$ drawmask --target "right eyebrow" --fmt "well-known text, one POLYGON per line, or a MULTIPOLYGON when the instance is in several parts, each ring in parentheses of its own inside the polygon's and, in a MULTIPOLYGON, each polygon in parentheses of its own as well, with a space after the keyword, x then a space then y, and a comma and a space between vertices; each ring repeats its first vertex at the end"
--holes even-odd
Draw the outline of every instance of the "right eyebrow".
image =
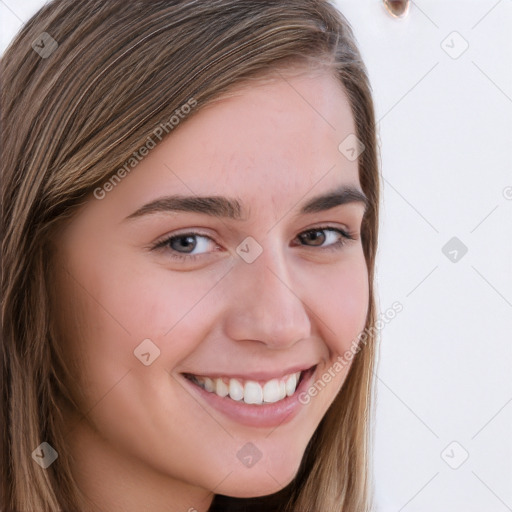
POLYGON ((242 220, 242 208, 238 200, 220 196, 187 196, 173 195, 159 198, 144 205, 126 218, 125 220, 156 213, 179 211, 200 213, 217 217, 224 217, 236 220, 242 220))

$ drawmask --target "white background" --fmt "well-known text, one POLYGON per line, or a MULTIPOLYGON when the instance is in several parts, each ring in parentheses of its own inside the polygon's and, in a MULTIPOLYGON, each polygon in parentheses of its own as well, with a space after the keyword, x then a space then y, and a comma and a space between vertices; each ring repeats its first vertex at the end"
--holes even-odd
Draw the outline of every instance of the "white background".
MULTIPOLYGON (((337 4, 352 25, 370 75, 376 106, 381 152, 383 187, 382 213, 377 273, 378 298, 382 312, 399 300, 404 309, 382 329, 377 378, 378 383, 374 462, 377 512, 512 512, 512 95, 512 0, 416 0, 405 19, 392 19, 379 0, 338 0, 337 4), (465 255, 456 246, 441 250, 454 236, 468 248, 465 255)), ((1 52, 43 1, 0 0, 1 52)))

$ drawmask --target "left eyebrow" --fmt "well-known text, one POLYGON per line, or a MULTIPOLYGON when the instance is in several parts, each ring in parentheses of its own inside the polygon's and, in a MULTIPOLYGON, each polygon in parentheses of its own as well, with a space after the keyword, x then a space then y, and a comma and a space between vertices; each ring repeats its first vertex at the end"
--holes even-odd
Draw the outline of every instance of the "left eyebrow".
POLYGON ((364 207, 364 212, 366 212, 369 206, 369 200, 362 190, 353 186, 342 186, 329 193, 320 195, 314 197, 301 207, 299 214, 306 214, 322 212, 338 206, 350 203, 361 203, 364 207))

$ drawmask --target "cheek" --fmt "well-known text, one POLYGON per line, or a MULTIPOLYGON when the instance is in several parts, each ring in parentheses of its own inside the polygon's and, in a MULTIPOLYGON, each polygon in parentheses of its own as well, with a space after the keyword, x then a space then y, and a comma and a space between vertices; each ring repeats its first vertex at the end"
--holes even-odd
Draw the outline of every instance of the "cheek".
POLYGON ((310 283, 310 289, 314 291, 316 308, 315 312, 318 317, 318 324, 322 330, 322 335, 332 352, 340 354, 349 348, 358 335, 364 328, 368 311, 369 293, 368 275, 365 261, 361 252, 361 257, 356 259, 349 265, 343 265, 336 269, 331 269, 328 276, 316 279, 316 284, 310 283))
POLYGON ((339 309, 332 314, 339 319, 336 328, 340 335, 340 346, 338 350, 341 352, 347 349, 351 343, 365 326, 368 309, 369 292, 366 265, 357 272, 351 273, 344 278, 338 293, 339 299, 339 309))
MULTIPOLYGON (((123 370, 142 367, 134 352, 144 340, 150 339, 160 352, 154 365, 170 371, 179 361, 187 356, 206 335, 210 319, 215 313, 212 308, 215 285, 222 276, 214 273, 180 273, 168 271, 158 265, 141 263, 138 259, 119 258, 115 259, 117 265, 108 267, 91 258, 85 266, 82 262, 70 269, 86 286, 79 286, 76 279, 72 287, 69 302, 83 309, 86 330, 81 330, 79 349, 88 358, 91 377, 101 379, 101 374, 108 380, 118 377, 123 370)), ((72 330, 68 338, 76 338, 72 330)))
POLYGON ((320 335, 329 349, 329 356, 317 373, 313 382, 300 398, 301 402, 312 410, 317 412, 317 418, 321 418, 335 399, 342 387, 352 365, 353 355, 357 350, 358 342, 358 336, 365 327, 369 303, 369 287, 366 263, 362 251, 358 257, 339 265, 336 269, 330 268, 328 274, 316 275, 314 281, 309 282, 310 296, 316 307, 315 313, 316 324, 320 330, 320 335))
MULTIPOLYGON (((215 305, 216 285, 222 276, 214 273, 182 273, 169 271, 156 265, 141 271, 140 266, 137 271, 134 264, 132 276, 123 286, 124 293, 110 297, 105 300, 116 304, 116 308, 123 317, 125 323, 132 334, 133 342, 136 345, 148 337, 160 348, 163 357, 160 363, 165 363, 169 369, 186 356, 205 338, 215 313, 215 305)), ((112 293, 107 284, 104 293, 112 293)))

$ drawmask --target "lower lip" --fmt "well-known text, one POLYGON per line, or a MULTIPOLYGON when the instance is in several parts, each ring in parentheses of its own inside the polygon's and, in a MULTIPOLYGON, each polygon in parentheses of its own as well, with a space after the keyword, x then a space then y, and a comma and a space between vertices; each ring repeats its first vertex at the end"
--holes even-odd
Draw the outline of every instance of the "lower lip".
POLYGON ((298 399, 299 395, 309 387, 315 374, 316 366, 305 372, 294 394, 274 403, 265 403, 261 405, 251 404, 247 404, 242 401, 235 401, 228 397, 221 397, 212 392, 208 392, 188 379, 183 377, 188 386, 212 407, 222 413, 230 419, 240 424, 252 427, 275 427, 289 422, 296 416, 303 405, 298 399))

